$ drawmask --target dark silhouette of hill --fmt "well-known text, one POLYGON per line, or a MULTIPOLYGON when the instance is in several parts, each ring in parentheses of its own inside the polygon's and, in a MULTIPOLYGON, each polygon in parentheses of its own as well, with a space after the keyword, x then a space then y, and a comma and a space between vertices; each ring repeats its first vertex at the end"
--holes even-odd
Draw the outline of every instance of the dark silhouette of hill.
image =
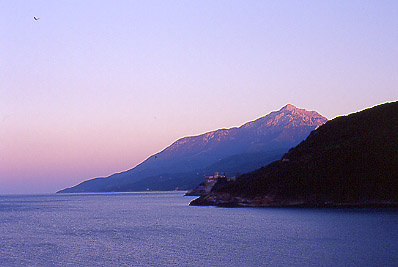
POLYGON ((217 167, 219 171, 226 172, 233 176, 237 172, 251 171, 267 164, 304 139, 312 130, 325 123, 327 119, 316 112, 297 108, 289 104, 278 111, 274 111, 267 115, 238 127, 227 129, 222 129, 195 136, 181 138, 162 151, 154 155, 135 167, 127 171, 115 174, 105 178, 98 178, 85 181, 76 186, 59 191, 65 193, 88 192, 126 191, 140 191, 148 188, 151 190, 190 189, 200 183, 206 171, 211 171, 217 167))
POLYGON ((193 201, 191 205, 272 206, 368 206, 398 205, 398 102, 384 104, 346 116, 339 117, 327 122, 309 135, 307 139, 286 153, 283 158, 257 170, 243 175, 235 182, 217 186, 211 194, 193 201))

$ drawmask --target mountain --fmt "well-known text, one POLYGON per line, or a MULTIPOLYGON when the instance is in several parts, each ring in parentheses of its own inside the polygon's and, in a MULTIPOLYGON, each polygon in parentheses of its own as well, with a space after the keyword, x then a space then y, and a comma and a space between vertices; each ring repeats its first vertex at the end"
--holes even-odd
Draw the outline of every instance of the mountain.
POLYGON ((306 140, 290 150, 279 160, 257 170, 240 176, 235 182, 220 184, 216 185, 210 194, 199 198, 190 204, 195 205, 260 206, 315 206, 320 207, 341 206, 398 206, 398 102, 384 104, 349 115, 336 118, 326 123, 310 134, 306 140))
POLYGON ((154 155, 135 167, 127 171, 115 174, 105 178, 97 178, 85 181, 76 186, 59 191, 63 193, 123 191, 138 191, 148 189, 153 190, 188 189, 192 188, 202 181, 203 175, 217 167, 219 171, 226 172, 229 176, 233 175, 241 169, 245 171, 250 171, 265 165, 281 156, 291 147, 299 143, 312 131, 327 121, 327 119, 314 111, 306 111, 289 104, 284 107, 265 116, 237 127, 226 129, 221 129, 195 136, 181 138, 162 151, 154 155), (253 164, 251 160, 256 153, 255 159, 253 164), (248 170, 247 166, 251 166, 248 170))

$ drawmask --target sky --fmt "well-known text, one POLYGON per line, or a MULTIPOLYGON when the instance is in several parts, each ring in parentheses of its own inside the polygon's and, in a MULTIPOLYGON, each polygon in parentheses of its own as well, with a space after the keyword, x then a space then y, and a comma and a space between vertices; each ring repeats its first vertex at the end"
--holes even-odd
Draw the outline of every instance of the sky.
POLYGON ((162 150, 181 137, 195 135, 217 129, 237 126, 265 115, 289 103, 308 110, 315 110, 329 119, 389 101, 398 101, 398 1, 377 0, 269 1, 239 1, 229 0, 177 1, 65 0, 49 1, 27 0, 0 1, 0 194, 52 193, 90 178, 101 177, 132 168, 150 156, 162 150))

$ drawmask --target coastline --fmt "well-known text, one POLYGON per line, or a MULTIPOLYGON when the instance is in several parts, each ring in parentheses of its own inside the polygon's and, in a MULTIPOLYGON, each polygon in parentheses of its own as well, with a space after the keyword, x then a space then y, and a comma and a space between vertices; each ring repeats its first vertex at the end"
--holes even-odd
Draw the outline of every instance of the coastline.
POLYGON ((332 202, 288 201, 282 201, 258 202, 258 201, 240 198, 235 198, 231 200, 225 200, 215 199, 213 196, 210 201, 207 196, 203 196, 193 200, 188 204, 191 206, 214 206, 218 207, 239 208, 306 208, 319 208, 348 209, 375 208, 398 208, 398 202, 388 201, 374 201, 352 202, 332 202))

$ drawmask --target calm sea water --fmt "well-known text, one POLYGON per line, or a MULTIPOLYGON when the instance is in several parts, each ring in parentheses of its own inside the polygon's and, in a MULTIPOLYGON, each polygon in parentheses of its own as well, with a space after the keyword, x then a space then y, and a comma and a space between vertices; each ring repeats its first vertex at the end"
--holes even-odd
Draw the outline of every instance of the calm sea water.
POLYGON ((127 193, 109 194, 0 196, 0 266, 172 266, 398 266, 398 211, 364 209, 356 210, 320 209, 239 208, 191 207, 187 205, 193 197, 184 197, 182 192, 152 192, 148 193, 127 193))

